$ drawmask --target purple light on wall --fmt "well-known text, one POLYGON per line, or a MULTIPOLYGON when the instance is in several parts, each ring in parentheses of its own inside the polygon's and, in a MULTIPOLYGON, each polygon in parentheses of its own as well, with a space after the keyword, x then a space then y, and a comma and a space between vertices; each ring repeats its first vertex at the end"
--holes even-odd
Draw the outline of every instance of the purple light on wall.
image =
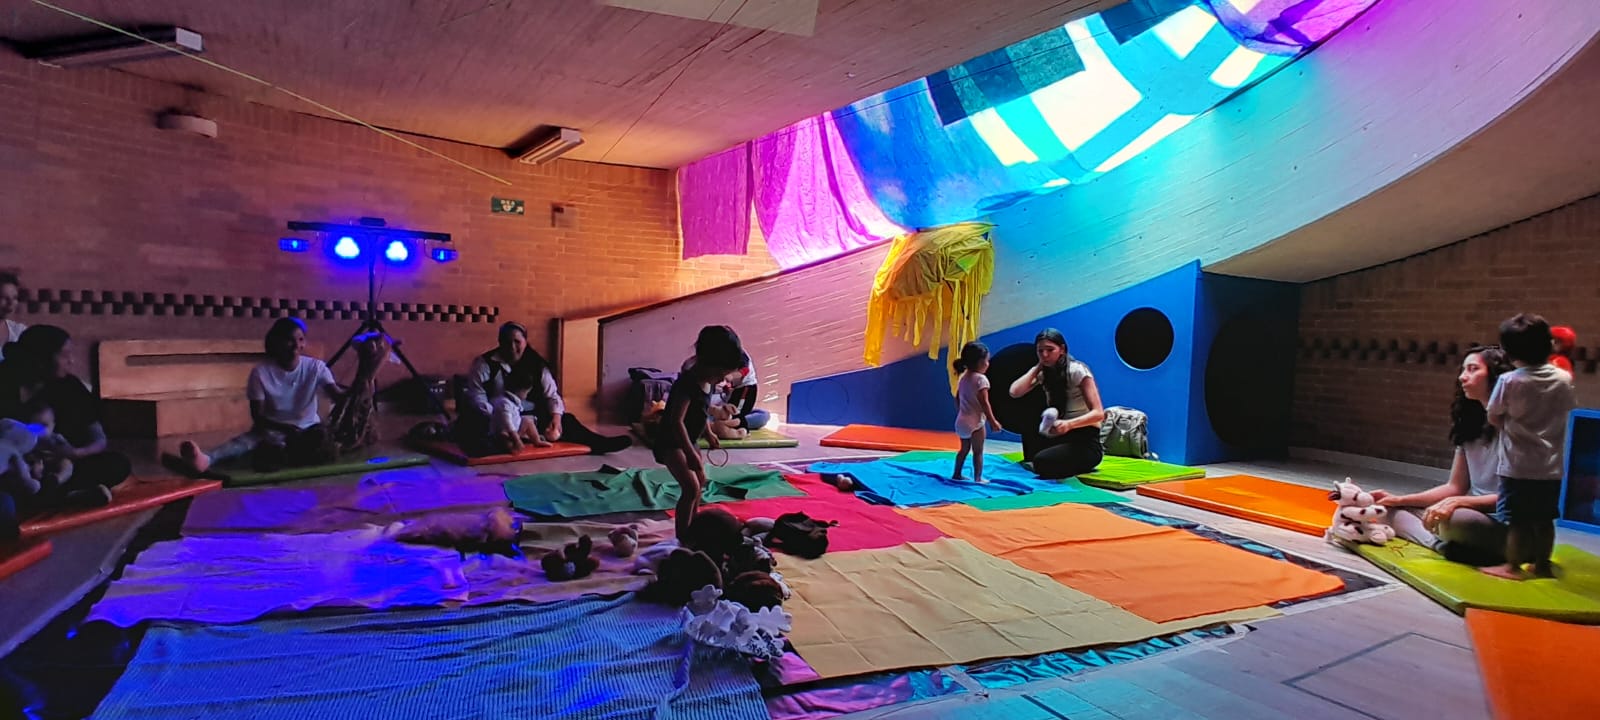
POLYGON ((1264 53, 1293 56, 1330 36, 1378 1, 1376 0, 1200 0, 1201 4, 1209 8, 1225 28, 1246 47, 1264 53))

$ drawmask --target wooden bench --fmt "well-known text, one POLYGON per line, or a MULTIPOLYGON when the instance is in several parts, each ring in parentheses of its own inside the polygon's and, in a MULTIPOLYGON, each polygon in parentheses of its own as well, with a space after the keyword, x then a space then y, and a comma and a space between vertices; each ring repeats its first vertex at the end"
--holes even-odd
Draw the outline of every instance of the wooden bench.
POLYGON ((260 339, 103 340, 97 347, 98 385, 103 407, 103 423, 108 434, 118 437, 158 438, 220 432, 242 432, 250 426, 249 404, 244 393, 250 369, 265 359, 260 339))

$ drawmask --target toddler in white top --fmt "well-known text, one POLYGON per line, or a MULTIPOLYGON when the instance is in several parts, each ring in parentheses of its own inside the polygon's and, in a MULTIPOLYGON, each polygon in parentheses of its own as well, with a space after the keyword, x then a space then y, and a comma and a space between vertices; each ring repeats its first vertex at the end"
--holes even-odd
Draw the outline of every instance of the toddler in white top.
POLYGON ((989 399, 990 382, 985 374, 989 365, 989 351, 984 344, 974 341, 964 345, 960 358, 953 363, 954 369, 961 374, 957 385, 955 429, 961 440, 952 479, 962 479, 962 470, 969 450, 973 458, 973 480, 983 484, 983 449, 986 436, 986 421, 998 430, 1001 424, 995 417, 989 399))
POLYGON ((526 443, 538 447, 549 447, 553 444, 541 436, 534 418, 522 414, 523 405, 534 384, 533 377, 522 373, 513 372, 506 377, 503 393, 491 401, 493 412, 491 416, 493 436, 500 438, 509 452, 515 453, 521 450, 526 443))

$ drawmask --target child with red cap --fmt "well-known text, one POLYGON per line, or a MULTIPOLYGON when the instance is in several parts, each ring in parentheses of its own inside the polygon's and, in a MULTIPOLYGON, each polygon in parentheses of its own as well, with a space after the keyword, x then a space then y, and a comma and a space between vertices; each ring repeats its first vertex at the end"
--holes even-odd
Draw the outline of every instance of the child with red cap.
POLYGON ((1575 332, 1570 326, 1556 326, 1549 329, 1553 340, 1552 353, 1548 362, 1571 374, 1575 371, 1570 357, 1576 345, 1576 337, 1575 332))

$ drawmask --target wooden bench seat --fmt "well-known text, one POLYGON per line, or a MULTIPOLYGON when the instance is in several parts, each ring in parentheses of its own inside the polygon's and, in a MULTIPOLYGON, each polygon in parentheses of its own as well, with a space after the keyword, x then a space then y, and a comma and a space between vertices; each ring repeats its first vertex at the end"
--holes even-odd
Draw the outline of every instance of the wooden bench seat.
POLYGON ((169 340, 117 340, 100 342, 97 349, 97 376, 106 433, 116 437, 159 438, 221 432, 242 432, 250 427, 249 404, 244 393, 250 369, 265 359, 260 339, 173 339, 169 340))

